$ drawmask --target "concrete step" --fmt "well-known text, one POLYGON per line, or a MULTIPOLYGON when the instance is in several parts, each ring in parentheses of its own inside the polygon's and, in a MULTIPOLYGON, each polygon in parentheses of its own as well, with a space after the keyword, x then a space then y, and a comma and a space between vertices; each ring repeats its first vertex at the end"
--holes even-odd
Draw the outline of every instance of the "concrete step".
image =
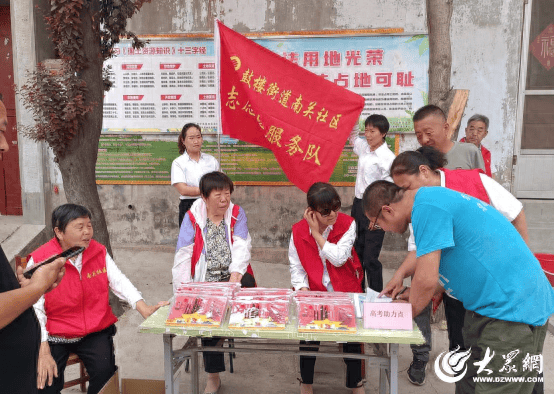
POLYGON ((45 225, 38 225, 24 224, 23 220, 23 216, 0 216, 0 243, 8 260, 14 267, 14 257, 17 255, 25 256, 31 252, 46 241, 45 225))

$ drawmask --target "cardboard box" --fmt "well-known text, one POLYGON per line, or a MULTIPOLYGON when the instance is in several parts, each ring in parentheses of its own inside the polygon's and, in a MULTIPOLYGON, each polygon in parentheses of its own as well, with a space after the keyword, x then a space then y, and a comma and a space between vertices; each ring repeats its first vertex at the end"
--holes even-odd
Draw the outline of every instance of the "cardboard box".
POLYGON ((117 368, 115 373, 100 391, 99 394, 120 394, 118 369, 117 368))
MULTIPOLYGON (((165 380, 133 379, 122 379, 122 389, 121 394, 165 394, 165 380)), ((174 394, 179 394, 180 371, 174 375, 174 394)))
POLYGON ((165 382, 162 380, 133 379, 122 379, 122 394, 165 394, 165 382))
MULTIPOLYGON (((118 369, 116 372, 101 390, 98 394, 165 394, 165 382, 162 380, 134 379, 121 379, 121 392, 120 390, 118 369)), ((179 394, 179 388, 180 372, 175 375, 174 386, 174 394, 179 394)))

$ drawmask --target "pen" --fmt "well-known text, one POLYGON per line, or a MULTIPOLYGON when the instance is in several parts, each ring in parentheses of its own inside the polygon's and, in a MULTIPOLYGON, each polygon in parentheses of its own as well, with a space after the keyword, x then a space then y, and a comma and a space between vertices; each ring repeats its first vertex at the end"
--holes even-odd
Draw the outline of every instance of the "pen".
POLYGON ((397 294, 395 297, 395 300, 401 299, 398 297, 405 292, 408 288, 408 286, 404 286, 402 290, 398 293, 397 294))

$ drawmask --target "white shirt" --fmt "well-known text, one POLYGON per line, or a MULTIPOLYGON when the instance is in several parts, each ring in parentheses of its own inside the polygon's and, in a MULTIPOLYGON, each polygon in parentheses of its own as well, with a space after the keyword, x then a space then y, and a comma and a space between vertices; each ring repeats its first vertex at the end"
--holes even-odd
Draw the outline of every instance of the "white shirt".
MULTIPOLYGON (((518 216, 523 208, 522 203, 496 181, 485 174, 479 174, 484 187, 490 201, 490 204, 511 222, 518 216)), ((410 236, 408 240, 408 251, 416 251, 415 238, 411 222, 409 225, 410 232, 410 236)), ((445 187, 445 177, 444 172, 439 170, 441 181, 441 187, 445 187)))
MULTIPOLYGON (((351 255, 356 235, 356 224, 354 220, 349 228, 341 238, 336 245, 327 241, 321 249, 316 242, 324 271, 322 279, 322 284, 326 287, 328 291, 333 291, 333 289, 327 269, 325 261, 327 260, 336 267, 343 266, 351 255)), ((289 245, 289 250, 288 254, 290 263, 291 283, 294 289, 298 290, 303 287, 309 288, 308 276, 302 265, 294 243, 293 235, 291 233, 291 239, 289 245)), ((329 234, 333 228, 332 224, 323 232, 322 236, 326 241, 329 234)))
POLYGON ((365 138, 358 138, 358 134, 357 130, 353 130, 349 137, 350 143, 354 146, 353 152, 359 156, 356 181, 355 186, 355 197, 361 200, 366 189, 373 181, 382 180, 392 181, 390 174, 390 168, 395 156, 393 152, 388 147, 384 142, 380 147, 372 152, 365 138))
MULTIPOLYGON (((144 298, 141 294, 124 274, 119 269, 109 254, 106 252, 106 271, 110 288, 117 297, 129 303, 133 309, 136 309, 136 303, 144 298)), ((33 306, 41 327, 41 342, 44 342, 48 340, 48 333, 46 329, 47 316, 45 310, 45 300, 43 294, 33 306)), ((81 275, 82 265, 82 254, 79 254, 72 262, 71 258, 69 261, 78 271, 81 275)), ((27 265, 28 269, 34 265, 34 259, 30 258, 27 265)))
MULTIPOLYGON (((189 157, 186 151, 172 162, 171 173, 171 184, 173 185, 177 183, 185 183, 187 186, 198 187, 200 179, 204 174, 215 171, 220 171, 220 166, 217 160, 213 156, 201 152, 198 162, 189 157)), ((179 199, 195 199, 201 196, 185 196, 181 195, 179 199)))

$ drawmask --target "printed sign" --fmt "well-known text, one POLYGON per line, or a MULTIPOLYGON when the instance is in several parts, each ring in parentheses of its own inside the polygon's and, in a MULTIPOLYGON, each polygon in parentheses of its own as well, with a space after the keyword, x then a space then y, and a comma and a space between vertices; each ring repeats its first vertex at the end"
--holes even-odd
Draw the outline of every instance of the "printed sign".
MULTIPOLYGON (((217 132, 215 99, 217 94, 214 45, 213 40, 157 40, 154 36, 142 49, 133 49, 130 42, 123 42, 116 45, 115 56, 104 63, 109 69, 110 78, 115 85, 105 94, 103 131, 164 132, 175 132, 180 130, 185 123, 192 121, 199 124, 207 132, 217 132), (175 96, 172 100, 163 99, 164 96, 175 96)), ((271 39, 256 39, 255 42, 308 70, 334 83, 361 95, 365 98, 365 105, 360 120, 373 113, 386 115, 391 124, 391 131, 413 131, 411 116, 415 110, 427 103, 428 79, 428 37, 424 35, 406 36, 303 37, 271 39)))
POLYGON ((392 303, 364 303, 364 328, 379 329, 389 329, 412 330, 413 328, 412 315, 412 306, 408 303, 392 303))
MULTIPOLYGON (((114 86, 105 94, 103 127, 97 172, 97 183, 112 183, 169 184, 171 162, 179 155, 176 148, 177 134, 186 122, 195 122, 201 126, 204 134, 218 133, 216 72, 213 40, 162 40, 152 37, 143 49, 133 49, 129 42, 120 43, 115 47, 116 57, 106 61, 114 86), (139 162, 128 157, 146 159, 139 162), (159 162, 159 166, 144 164, 159 162), (141 141, 129 140, 136 136, 141 141), (115 136, 119 133, 132 134, 115 136)), ((336 84, 359 94, 366 99, 360 119, 363 129, 363 120, 372 113, 381 113, 388 117, 392 131, 409 131, 413 129, 411 116, 416 109, 427 103, 428 77, 428 37, 420 36, 301 37, 297 38, 259 39, 255 42, 336 84)), ((255 185, 291 185, 270 150, 228 138, 215 139, 215 147, 206 144, 206 136, 203 150, 221 160, 222 169, 240 184, 255 185)), ((329 181, 338 186, 354 185, 357 159, 347 142, 329 181)), ((395 147, 394 136, 386 140, 393 151, 395 147)))

